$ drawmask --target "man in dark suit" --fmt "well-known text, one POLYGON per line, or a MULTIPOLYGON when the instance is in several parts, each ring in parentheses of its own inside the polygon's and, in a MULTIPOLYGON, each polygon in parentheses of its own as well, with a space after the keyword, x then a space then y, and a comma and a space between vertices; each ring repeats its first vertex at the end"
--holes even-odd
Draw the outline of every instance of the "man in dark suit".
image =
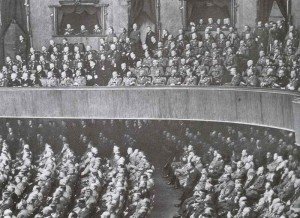
POLYGON ((96 61, 91 60, 90 63, 90 65, 88 69, 87 70, 86 79, 87 77, 87 86, 91 86, 98 85, 100 84, 99 77, 99 69, 95 62, 96 61))
POLYGON ((141 41, 140 37, 141 35, 140 31, 139 31, 136 23, 134 24, 133 25, 133 29, 129 36, 131 42, 132 50, 133 52, 139 56, 140 55, 139 51, 141 51, 141 41))
POLYGON ((149 27, 148 25, 147 30, 146 36, 145 43, 150 49, 151 45, 151 37, 154 36, 155 38, 155 33, 152 31, 150 25, 149 27))
POLYGON ((98 85, 102 86, 106 86, 107 85, 109 80, 111 76, 111 66, 109 62, 106 58, 105 54, 101 54, 100 57, 100 59, 98 63, 99 69, 99 81, 98 85))

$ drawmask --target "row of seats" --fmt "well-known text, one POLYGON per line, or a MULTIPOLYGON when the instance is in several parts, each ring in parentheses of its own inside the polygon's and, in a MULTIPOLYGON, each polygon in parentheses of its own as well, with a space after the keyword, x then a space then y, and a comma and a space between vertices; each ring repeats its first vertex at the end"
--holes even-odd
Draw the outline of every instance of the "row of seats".
POLYGON ((197 31, 197 24, 191 23, 187 31, 180 29, 176 37, 164 30, 160 38, 149 28, 146 36, 145 43, 141 43, 140 34, 135 23, 131 34, 123 33, 117 37, 111 27, 106 39, 100 37, 99 41, 101 45, 96 49, 86 44, 86 49, 70 45, 67 39, 63 39, 61 51, 51 39, 47 50, 45 45, 38 54, 32 47, 30 51, 28 63, 22 59, 22 54, 17 55, 15 60, 7 56, 0 78, 3 86, 15 87, 40 86, 52 87, 63 86, 125 86, 174 85, 200 86, 219 85, 242 86, 274 88, 293 90, 299 90, 299 74, 300 70, 298 53, 299 31, 292 26, 286 27, 284 23, 280 21, 276 23, 270 23, 263 25, 260 21, 253 30, 247 25, 242 32, 238 32, 231 26, 225 34, 220 27, 213 31, 207 27, 204 32, 197 31))
POLYGON ((228 127, 220 130, 210 130, 208 137, 202 136, 201 131, 196 132, 192 129, 186 129, 184 134, 179 137, 176 133, 168 131, 164 132, 164 139, 167 148, 171 147, 176 148, 178 152, 172 154, 165 166, 165 173, 170 185, 184 190, 180 200, 178 213, 175 217, 233 217, 237 218, 242 217, 248 218, 255 217, 299 217, 299 209, 295 209, 295 204, 299 201, 300 193, 300 187, 299 149, 290 143, 290 136, 278 134, 274 135, 268 131, 262 133, 257 129, 253 128, 245 131, 228 127), (188 141, 190 145, 182 146, 181 141, 188 141))
MULTIPOLYGON (((28 121, 26 125, 22 120, 1 123, 2 130, 0 162, 1 168, 0 174, 1 184, 1 194, 0 212, 3 217, 89 217, 133 216, 140 217, 146 217, 151 211, 154 197, 153 190, 154 183, 153 174, 154 167, 149 163, 143 151, 129 147, 127 152, 121 151, 114 140, 107 137, 100 131, 99 136, 99 143, 103 140, 103 144, 93 145, 91 132, 90 133, 84 120, 81 127, 77 133, 80 140, 70 140, 72 145, 68 143, 70 135, 65 132, 60 132, 55 127, 55 121, 49 123, 28 121), (73 152, 72 146, 79 148, 80 154, 73 152), (38 146, 29 146, 25 141, 33 144, 38 142, 38 146), (24 128, 28 124, 29 128, 24 128), (48 142, 53 143, 53 147, 48 142), (104 145, 108 142, 109 146, 104 145)), ((63 130, 65 125, 64 121, 56 126, 63 130)))

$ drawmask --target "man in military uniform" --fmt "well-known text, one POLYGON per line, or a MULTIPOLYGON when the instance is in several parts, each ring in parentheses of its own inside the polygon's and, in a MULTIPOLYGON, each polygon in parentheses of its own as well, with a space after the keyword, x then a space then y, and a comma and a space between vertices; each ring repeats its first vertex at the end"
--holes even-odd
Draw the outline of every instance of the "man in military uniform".
POLYGON ((186 64, 185 58, 181 58, 180 61, 178 68, 178 71, 176 73, 177 76, 181 76, 183 79, 186 75, 186 69, 190 67, 187 65, 186 64))
POLYGON ((65 30, 64 29, 64 34, 65 36, 69 36, 74 34, 74 30, 69 23, 68 25, 67 23, 65 30))
POLYGON ((176 85, 181 85, 182 77, 178 76, 178 74, 176 70, 174 68, 172 72, 171 70, 171 75, 168 80, 167 83, 167 85, 173 86, 176 85))
POLYGON ((87 36, 89 33, 85 26, 86 25, 81 25, 80 28, 80 32, 77 34, 83 36, 87 36))
POLYGON ((132 75, 131 71, 128 71, 126 76, 124 77, 123 78, 122 86, 136 86, 137 81, 136 77, 132 76, 132 75))
POLYGON ((158 51, 157 54, 156 60, 158 61, 158 66, 163 68, 164 70, 167 66, 168 64, 168 60, 165 56, 164 58, 162 51, 158 51))
POLYGON ((278 77, 275 83, 274 82, 274 87, 278 88, 285 89, 289 82, 289 78, 286 76, 287 72, 287 71, 283 69, 279 69, 277 72, 278 77))
POLYGON ((144 57, 142 61, 142 65, 149 68, 152 66, 153 60, 150 55, 149 52, 146 51, 144 55, 144 57))
POLYGON ((240 74, 238 73, 236 67, 235 69, 234 67, 230 69, 230 74, 232 77, 230 84, 229 82, 228 85, 233 86, 240 86, 241 82, 242 82, 242 78, 240 74))
POLYGON ((117 72, 115 70, 112 74, 112 76, 110 80, 109 81, 107 86, 120 86, 122 82, 122 78, 120 77, 119 76, 117 72))
POLYGON ((225 68, 228 70, 230 70, 232 68, 236 68, 237 66, 237 58, 235 54, 233 52, 232 48, 229 48, 227 51, 227 53, 225 57, 224 64, 225 68))
POLYGON ((64 87, 72 86, 74 82, 72 78, 73 77, 68 77, 66 71, 62 71, 61 74, 61 76, 59 86, 64 87))
POLYGON ((253 71, 253 69, 248 69, 246 72, 246 76, 243 77, 243 81, 240 84, 244 86, 255 87, 259 87, 259 80, 257 76, 253 71))
POLYGON ((165 77, 167 76, 161 75, 159 70, 156 70, 155 75, 152 79, 152 85, 157 86, 162 86, 166 85, 167 78, 165 77))
POLYGON ((213 58, 212 65, 209 71, 209 75, 213 76, 212 77, 212 84, 217 85, 222 85, 224 81, 224 71, 222 65, 220 65, 216 59, 214 59, 213 58))
POLYGON ((85 85, 90 86, 98 85, 100 84, 99 77, 99 69, 95 62, 96 61, 90 61, 90 65, 88 69, 87 70, 86 74, 87 84, 85 85))
POLYGON ((208 71, 207 70, 202 68, 201 70, 200 68, 199 79, 198 85, 201 86, 208 86, 212 84, 212 76, 208 74, 208 71))
POLYGON ((17 44, 16 50, 17 48, 17 54, 21 56, 23 58, 21 59, 26 59, 26 52, 27 48, 26 41, 25 41, 23 36, 21 34, 19 37, 19 41, 18 39, 17 44))
POLYGON ((140 86, 146 86, 151 85, 151 76, 146 76, 145 72, 143 69, 140 73, 140 75, 137 79, 137 85, 140 86))
POLYGON ((86 86, 86 82, 87 82, 85 77, 81 75, 81 70, 77 69, 76 71, 73 85, 76 86, 86 86))
POLYGON ((174 70, 177 71, 177 67, 175 66, 174 65, 173 60, 169 60, 169 62, 168 67, 167 67, 164 75, 161 74, 160 76, 164 76, 169 77, 170 76, 172 71, 174 70))
POLYGON ((297 77, 296 71, 292 70, 290 74, 290 80, 287 86, 285 87, 289 90, 296 91, 298 90, 299 92, 300 83, 298 78, 297 77))
POLYGON ((59 80, 54 76, 52 71, 48 71, 47 76, 47 78, 44 84, 44 86, 49 87, 57 87, 58 85, 59 80))
POLYGON ((152 37, 155 37, 155 34, 152 30, 150 26, 149 27, 148 25, 147 30, 145 41, 145 44, 150 48, 152 43, 151 40, 152 37))
POLYGON ((150 75, 149 70, 147 67, 143 67, 142 64, 141 60, 140 62, 139 60, 136 64, 136 67, 132 69, 133 75, 136 75, 134 76, 139 77, 140 75, 140 71, 143 70, 148 77, 150 75))
POLYGON ((140 36, 141 36, 136 23, 133 24, 133 29, 130 34, 129 37, 131 42, 132 50, 133 52, 139 56, 140 56, 141 46, 141 40, 140 36))
POLYGON ((184 86, 193 86, 197 85, 197 77, 193 75, 193 73, 189 67, 186 71, 187 75, 184 80, 182 84, 184 86))
POLYGON ((164 73, 163 68, 159 66, 158 65, 158 60, 154 59, 153 62, 152 68, 151 66, 150 69, 149 76, 154 77, 156 73, 156 72, 158 69, 161 73, 162 76, 164 73))

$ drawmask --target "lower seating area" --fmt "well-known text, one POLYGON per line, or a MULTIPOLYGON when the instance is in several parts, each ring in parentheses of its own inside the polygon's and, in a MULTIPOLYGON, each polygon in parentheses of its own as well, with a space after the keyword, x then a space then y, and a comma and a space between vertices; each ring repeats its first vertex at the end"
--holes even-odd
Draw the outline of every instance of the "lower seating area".
POLYGON ((300 149, 294 143, 294 134, 287 131, 244 125, 189 121, 111 120, 5 119, 0 119, 0 190, 1 194, 0 205, 1 217, 120 217, 242 217, 246 218, 259 217, 299 217, 300 177, 300 149), (175 192, 180 195, 180 199, 173 195, 169 192, 175 192))
POLYGON ((181 138, 169 131, 164 132, 165 145, 177 148, 178 152, 168 161, 164 168, 166 175, 170 185, 174 185, 174 188, 181 188, 183 192, 180 199, 180 203, 176 205, 179 209, 176 217, 273 217, 298 217, 300 214, 295 212, 292 205, 296 202, 300 195, 300 179, 299 156, 299 149, 291 144, 291 134, 275 134, 268 130, 262 131, 254 128, 250 128, 246 131, 228 126, 221 130, 214 130, 209 132, 208 137, 203 137, 201 132, 187 128, 181 138), (187 141, 189 144, 182 144, 182 141, 187 141))
MULTIPOLYGON (((1 172, 0 176, 1 182, 1 192, 0 211, 1 217, 109 217, 146 217, 151 211, 154 198, 153 191, 154 183, 152 175, 154 168, 148 161, 142 150, 129 148, 127 152, 121 154, 119 146, 110 139, 104 137, 102 133, 98 134, 105 140, 110 141, 114 146, 109 147, 110 154, 104 157, 99 157, 103 154, 101 148, 94 146, 91 140, 83 131, 78 134, 82 139, 82 143, 88 142, 85 147, 80 148, 85 151, 77 156, 68 143, 68 138, 63 135, 56 135, 55 126, 44 127, 42 123, 34 123, 30 120, 28 124, 34 131, 22 129, 22 134, 15 126, 23 125, 22 120, 16 122, 8 122, 2 127, 7 127, 8 134, 1 143, 2 148, 0 158, 1 172), (45 133, 51 130, 55 132, 49 135, 45 133), (29 141, 36 146, 29 145, 24 141, 29 141), (59 150, 55 141, 61 145, 59 150), (49 144, 54 142, 53 146, 49 144)), ((47 123, 53 125, 55 121, 47 123)), ((77 142, 76 146, 83 146, 77 142)))

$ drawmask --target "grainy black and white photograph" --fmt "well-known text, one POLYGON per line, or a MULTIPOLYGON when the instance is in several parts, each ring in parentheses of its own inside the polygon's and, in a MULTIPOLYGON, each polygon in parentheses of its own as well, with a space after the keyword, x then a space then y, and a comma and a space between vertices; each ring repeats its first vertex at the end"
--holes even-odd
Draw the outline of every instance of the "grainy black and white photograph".
POLYGON ((300 218, 300 0, 0 0, 0 217, 7 218, 300 218))

